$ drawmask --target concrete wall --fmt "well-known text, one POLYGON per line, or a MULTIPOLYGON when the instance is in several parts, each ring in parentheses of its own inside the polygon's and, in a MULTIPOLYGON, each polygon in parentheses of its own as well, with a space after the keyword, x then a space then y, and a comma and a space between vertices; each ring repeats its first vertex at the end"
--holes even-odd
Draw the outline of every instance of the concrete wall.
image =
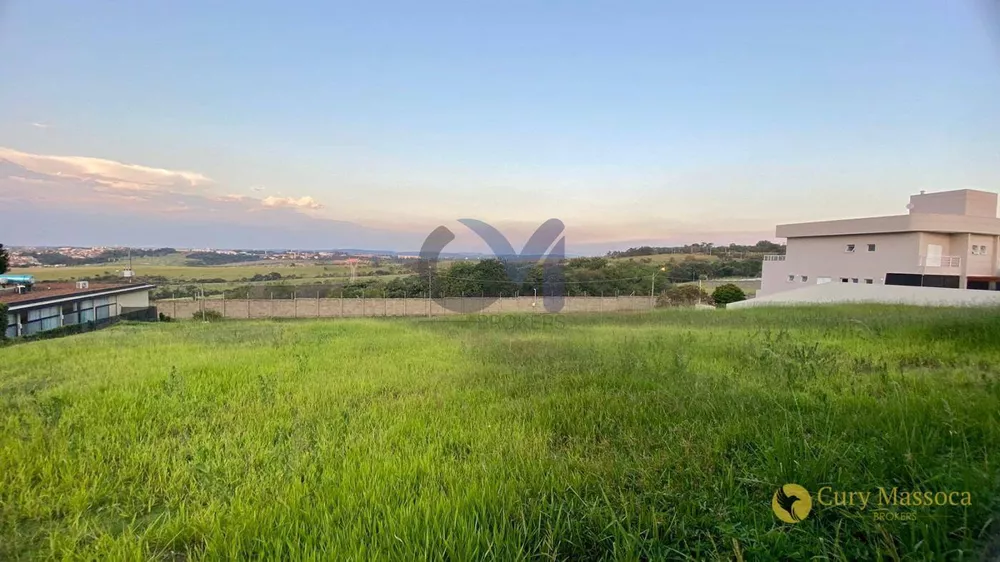
MULTIPOLYGON (((192 318, 203 310, 214 310, 229 318, 276 318, 414 316, 438 316, 460 314, 464 311, 471 314, 546 313, 542 299, 538 299, 535 307, 533 297, 505 298, 499 299, 480 310, 490 300, 471 297, 462 298, 456 297, 447 299, 448 309, 435 302, 417 298, 399 299, 386 298, 362 299, 358 298, 226 300, 219 299, 177 300, 156 301, 152 303, 161 312, 174 318, 187 319, 192 318)), ((582 312, 606 312, 643 311, 652 309, 652 302, 649 296, 633 297, 566 297, 561 313, 582 312)))
POLYGON ((755 306, 825 304, 860 302, 894 304, 904 304, 926 306, 1000 306, 1000 291, 986 291, 920 287, 916 287, 830 283, 806 287, 731 304, 726 309, 742 308, 755 306))

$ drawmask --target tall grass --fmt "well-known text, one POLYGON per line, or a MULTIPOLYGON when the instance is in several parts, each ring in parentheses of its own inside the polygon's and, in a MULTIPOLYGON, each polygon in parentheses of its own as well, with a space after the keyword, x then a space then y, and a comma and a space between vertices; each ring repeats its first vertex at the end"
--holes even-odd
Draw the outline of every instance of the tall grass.
POLYGON ((29 557, 151 559, 560 559, 976 559, 998 533, 1000 424, 1000 316, 994 311, 865 306, 725 311, 668 311, 640 315, 566 316, 550 321, 468 322, 457 318, 125 325, 83 336, 0 348, 0 559, 29 557), (881 521, 855 508, 818 506, 802 524, 784 525, 770 511, 771 494, 785 482, 844 490, 887 488, 972 491, 972 506, 921 508, 915 521, 881 521))

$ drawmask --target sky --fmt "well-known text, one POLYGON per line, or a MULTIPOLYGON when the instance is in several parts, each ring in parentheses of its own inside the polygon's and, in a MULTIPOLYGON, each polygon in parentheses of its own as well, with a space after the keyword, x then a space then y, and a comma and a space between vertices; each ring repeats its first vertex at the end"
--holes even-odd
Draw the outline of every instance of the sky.
POLYGON ((455 221, 468 217, 494 224, 517 245, 547 218, 563 220, 569 253, 595 253, 642 244, 753 242, 773 238, 776 223, 904 213, 909 196, 921 190, 1000 189, 1000 11, 987 10, 990 0, 692 1, 487 0, 402 2, 159 0, 0 0, 0 241, 9 245, 113 245, 236 248, 368 248, 414 251, 436 225, 449 226, 458 237, 448 251, 481 251, 486 245, 455 221))

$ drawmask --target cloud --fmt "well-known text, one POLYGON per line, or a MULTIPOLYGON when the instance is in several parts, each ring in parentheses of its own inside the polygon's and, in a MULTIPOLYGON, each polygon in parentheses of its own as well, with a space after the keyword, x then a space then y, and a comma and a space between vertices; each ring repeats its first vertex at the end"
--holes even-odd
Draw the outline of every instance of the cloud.
POLYGON ((31 154, 11 149, 0 147, 0 160, 5 160, 34 173, 90 182, 110 188, 127 190, 148 191, 166 190, 173 191, 197 191, 214 184, 213 180, 202 174, 195 172, 165 169, 125 163, 105 159, 79 156, 62 156, 31 154))
POLYGON ((262 200, 262 204, 266 207, 279 208, 283 207, 288 208, 311 209, 321 209, 325 206, 308 196, 299 198, 269 196, 262 200))
MULTIPOLYGON (((156 208, 150 207, 151 212, 164 212, 195 208, 202 209, 223 204, 218 210, 248 211, 269 210, 309 211, 323 209, 324 205, 309 196, 297 197, 282 197, 270 196, 262 199, 253 196, 233 194, 217 195, 210 192, 219 187, 213 179, 198 172, 160 168, 126 163, 93 157, 32 154, 0 146, 0 179, 6 178, 25 187, 29 184, 36 186, 33 191, 21 191, 18 196, 23 199, 49 199, 54 196, 78 202, 82 200, 153 201, 153 195, 178 195, 193 196, 201 201, 189 201, 186 207, 173 204, 156 208), (124 197, 120 194, 140 194, 135 198, 124 197)), ((255 192, 264 191, 264 186, 257 185, 250 188, 255 192)))
POLYGON ((43 129, 47 129, 51 127, 49 124, 47 124, 39 122, 32 122, 31 125, 32 126, 36 128, 43 129))

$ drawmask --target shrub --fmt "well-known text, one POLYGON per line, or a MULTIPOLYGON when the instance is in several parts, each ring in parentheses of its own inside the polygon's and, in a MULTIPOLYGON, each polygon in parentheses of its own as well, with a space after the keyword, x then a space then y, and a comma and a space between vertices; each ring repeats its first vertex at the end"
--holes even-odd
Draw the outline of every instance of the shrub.
POLYGON ((683 285, 676 285, 665 291, 657 298, 657 307, 680 306, 691 306, 697 303, 712 304, 712 297, 696 285, 689 284, 683 285))
POLYGON ((718 286, 713 292, 711 296, 716 305, 724 308, 726 304, 746 300, 746 294, 739 286, 730 283, 718 286))
POLYGON ((216 322, 221 321, 225 318, 219 311, 211 310, 204 310, 200 311, 193 312, 192 318, 196 320, 200 320, 210 322, 216 322))
POLYGON ((162 312, 161 311, 158 315, 158 320, 161 322, 172 322, 174 319, 168 315, 162 312))

